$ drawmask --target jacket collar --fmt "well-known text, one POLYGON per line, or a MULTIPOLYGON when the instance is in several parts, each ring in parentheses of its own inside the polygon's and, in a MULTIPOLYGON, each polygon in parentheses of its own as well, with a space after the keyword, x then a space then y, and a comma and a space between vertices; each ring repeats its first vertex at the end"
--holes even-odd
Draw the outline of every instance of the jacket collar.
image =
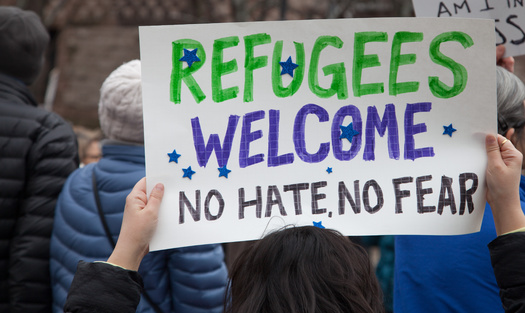
POLYGON ((30 91, 28 87, 22 82, 10 76, 0 73, 0 101, 2 102, 6 101, 12 103, 17 103, 30 105, 36 107, 37 103, 30 91))
POLYGON ((104 144, 102 147, 102 153, 103 157, 101 161, 105 159, 108 160, 119 160, 143 164, 145 163, 145 155, 144 146, 129 145, 115 144, 104 144))

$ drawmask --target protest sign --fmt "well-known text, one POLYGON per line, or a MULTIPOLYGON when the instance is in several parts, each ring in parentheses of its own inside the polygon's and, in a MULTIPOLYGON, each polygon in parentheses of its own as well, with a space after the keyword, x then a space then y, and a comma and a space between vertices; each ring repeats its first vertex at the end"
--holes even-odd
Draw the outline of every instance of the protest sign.
POLYGON ((525 13, 524 0, 413 0, 413 5, 417 17, 452 17, 493 19, 495 22, 496 44, 502 44, 506 46, 506 56, 516 56, 525 54, 525 13))
POLYGON ((160 212, 158 229, 150 246, 153 250, 193 245, 259 239, 265 232, 288 225, 313 225, 336 229, 347 235, 394 234, 460 234, 479 230, 485 203, 484 179, 486 162, 484 134, 496 132, 494 21, 474 19, 413 19, 345 19, 140 27, 147 183, 149 188, 162 181, 166 189, 160 212))

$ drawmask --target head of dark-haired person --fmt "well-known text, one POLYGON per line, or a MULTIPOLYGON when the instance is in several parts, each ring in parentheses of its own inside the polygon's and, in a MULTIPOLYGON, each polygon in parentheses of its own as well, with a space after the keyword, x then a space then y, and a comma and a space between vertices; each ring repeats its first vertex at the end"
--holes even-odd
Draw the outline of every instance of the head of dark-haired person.
POLYGON ((253 313, 269 312, 276 313, 337 313, 341 312, 364 313, 372 313, 383 312, 382 292, 372 269, 368 255, 364 249, 336 231, 309 226, 287 228, 271 233, 255 243, 241 254, 234 263, 230 276, 225 312, 230 313, 248 312, 253 313))

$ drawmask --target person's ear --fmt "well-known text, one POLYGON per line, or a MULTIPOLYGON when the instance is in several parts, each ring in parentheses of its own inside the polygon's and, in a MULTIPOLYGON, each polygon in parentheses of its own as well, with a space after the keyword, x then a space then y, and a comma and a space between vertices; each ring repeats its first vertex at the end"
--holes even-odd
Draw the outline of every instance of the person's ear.
POLYGON ((516 145, 515 130, 514 128, 511 128, 507 130, 507 132, 503 135, 508 139, 515 145, 516 145))

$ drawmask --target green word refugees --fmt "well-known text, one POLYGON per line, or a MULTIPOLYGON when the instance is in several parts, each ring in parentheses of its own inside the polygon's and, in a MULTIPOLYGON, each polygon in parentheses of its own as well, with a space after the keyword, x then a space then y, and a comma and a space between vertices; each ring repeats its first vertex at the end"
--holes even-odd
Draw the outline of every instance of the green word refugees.
MULTIPOLYGON (((397 82, 399 67, 416 64, 417 54, 401 54, 401 48, 403 44, 423 42, 424 33, 401 31, 394 34, 390 40, 386 32, 371 31, 354 33, 352 71, 347 70, 348 65, 343 62, 330 64, 321 68, 325 76, 332 75, 330 86, 321 86, 319 82, 319 64, 324 50, 330 47, 337 49, 344 49, 345 43, 337 36, 319 36, 311 48, 310 61, 307 66, 305 43, 294 42, 295 54, 294 61, 298 66, 288 87, 283 85, 279 63, 282 59, 283 41, 275 41, 271 64, 268 55, 255 56, 255 46, 271 44, 272 40, 270 34, 260 33, 242 37, 245 58, 243 64, 244 73, 243 102, 252 102, 254 86, 254 71, 270 66, 272 89, 275 96, 281 98, 290 97, 298 91, 306 74, 310 91, 319 98, 329 98, 336 95, 339 100, 348 99, 350 87, 355 97, 384 93, 387 85, 389 96, 417 92, 422 82, 416 81, 397 82), (362 73, 368 68, 383 66, 377 54, 365 54, 366 43, 385 43, 385 48, 391 48, 388 82, 361 83, 362 73), (351 73, 351 82, 348 84, 347 73, 351 73)), ((225 61, 223 56, 226 49, 241 49, 240 45, 241 40, 237 35, 216 39, 213 43, 211 64, 207 63, 206 51, 201 43, 192 39, 182 39, 172 42, 172 69, 170 83, 170 100, 176 104, 181 102, 182 81, 186 85, 197 103, 203 101, 207 96, 203 91, 199 82, 192 76, 204 66, 211 66, 211 96, 214 102, 218 103, 239 97, 241 85, 223 88, 221 77, 239 71, 239 61, 235 59, 225 61), (180 61, 184 49, 197 49, 197 55, 201 61, 193 63, 190 68, 180 61)), ((428 47, 423 47, 417 51, 428 51, 431 61, 450 70, 453 76, 453 84, 449 86, 436 76, 429 75, 426 83, 434 96, 445 99, 457 96, 465 89, 468 78, 467 70, 463 66, 441 52, 440 48, 443 43, 450 42, 460 44, 465 50, 474 45, 472 38, 464 32, 454 31, 442 33, 434 37, 428 47)))

